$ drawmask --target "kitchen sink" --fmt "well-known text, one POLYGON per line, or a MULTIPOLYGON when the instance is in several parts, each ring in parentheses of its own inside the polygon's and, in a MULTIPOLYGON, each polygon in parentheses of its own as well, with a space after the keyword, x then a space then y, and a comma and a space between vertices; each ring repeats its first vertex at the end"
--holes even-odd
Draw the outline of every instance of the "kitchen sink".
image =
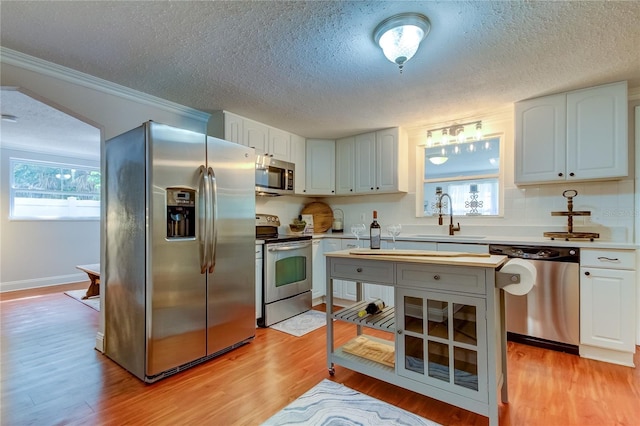
POLYGON ((423 238, 430 238, 446 240, 452 239, 473 240, 478 240, 486 238, 485 236, 471 235, 456 235, 450 236, 452 235, 432 234, 418 234, 414 237, 423 238))

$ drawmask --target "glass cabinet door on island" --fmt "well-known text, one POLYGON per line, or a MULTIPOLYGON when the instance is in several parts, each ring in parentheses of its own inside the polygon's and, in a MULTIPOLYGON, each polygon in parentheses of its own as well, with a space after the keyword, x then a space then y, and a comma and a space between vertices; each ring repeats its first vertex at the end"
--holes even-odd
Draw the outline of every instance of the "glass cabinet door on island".
POLYGON ((401 288, 396 288, 397 366, 398 374, 416 380, 482 401, 487 402, 487 379, 485 299, 447 294, 429 291, 419 291, 401 288))

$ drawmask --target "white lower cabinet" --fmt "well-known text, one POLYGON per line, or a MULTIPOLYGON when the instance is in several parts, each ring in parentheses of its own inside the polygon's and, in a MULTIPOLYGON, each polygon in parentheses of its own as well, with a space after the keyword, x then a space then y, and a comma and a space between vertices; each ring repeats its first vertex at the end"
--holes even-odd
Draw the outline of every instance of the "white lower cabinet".
POLYGON ((580 355, 584 357, 609 362, 630 366, 634 366, 633 359, 636 342, 636 289, 635 252, 631 250, 597 250, 583 249, 581 253, 580 284, 580 355))
POLYGON ((322 239, 314 239, 312 242, 312 300, 315 302, 322 299, 325 294, 326 284, 326 271, 324 255, 324 245, 322 239))
MULTIPOLYGON (((346 301, 357 301, 356 283, 352 281, 340 280, 334 280, 333 297, 336 299, 340 299, 346 301)), ((340 249, 343 250, 357 248, 361 248, 365 245, 363 240, 342 239, 340 249)), ((339 300, 335 303, 340 306, 345 304, 339 300)))
POLYGON ((256 286, 255 303, 256 319, 262 318, 262 296, 263 292, 262 288, 263 274, 263 257, 262 252, 263 248, 263 244, 256 244, 255 247, 256 252, 255 273, 255 282, 256 286))

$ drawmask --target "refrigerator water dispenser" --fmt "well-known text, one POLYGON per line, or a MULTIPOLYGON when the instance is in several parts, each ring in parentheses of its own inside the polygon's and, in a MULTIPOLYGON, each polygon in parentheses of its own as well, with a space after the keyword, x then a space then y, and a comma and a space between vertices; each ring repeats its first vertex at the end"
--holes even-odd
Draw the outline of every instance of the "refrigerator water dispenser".
POLYGON ((195 190, 180 188, 167 188, 167 239, 195 238, 195 200, 196 194, 195 190))

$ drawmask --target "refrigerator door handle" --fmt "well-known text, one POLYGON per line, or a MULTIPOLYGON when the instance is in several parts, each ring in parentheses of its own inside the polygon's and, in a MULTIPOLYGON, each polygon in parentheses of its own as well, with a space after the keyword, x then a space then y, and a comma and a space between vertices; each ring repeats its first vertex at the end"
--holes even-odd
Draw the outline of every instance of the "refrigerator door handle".
POLYGON ((213 273, 216 261, 215 257, 216 253, 217 237, 217 222, 218 217, 217 200, 217 184, 215 174, 212 168, 208 167, 208 174, 210 181, 210 192, 211 196, 210 199, 212 218, 210 223, 211 227, 210 237, 210 260, 209 273, 213 273))
POLYGON ((210 207, 209 204, 209 197, 210 188, 207 171, 204 165, 199 168, 200 177, 199 178, 200 207, 203 211, 199 211, 199 237, 201 248, 200 252, 201 256, 200 262, 201 270, 201 274, 203 274, 207 271, 209 255, 208 232, 208 227, 207 225, 210 207))

